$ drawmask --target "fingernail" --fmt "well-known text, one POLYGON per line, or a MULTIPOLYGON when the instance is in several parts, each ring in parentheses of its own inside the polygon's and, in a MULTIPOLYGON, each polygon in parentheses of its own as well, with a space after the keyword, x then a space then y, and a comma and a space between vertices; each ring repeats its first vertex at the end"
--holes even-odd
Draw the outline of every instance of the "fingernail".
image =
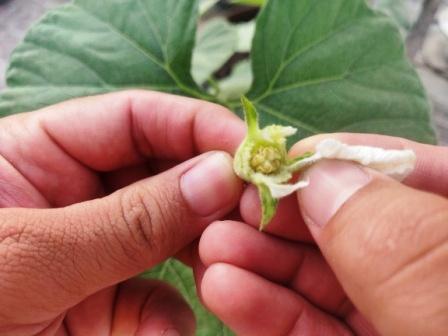
POLYGON ((181 191, 190 208, 197 214, 201 216, 208 216, 227 206, 235 196, 237 188, 237 178, 233 171, 232 163, 232 159, 228 154, 224 153, 218 152, 203 159, 183 175, 180 182, 181 191))
POLYGON ((336 161, 323 161, 310 168, 307 172, 305 178, 310 181, 310 185, 299 192, 299 201, 303 216, 307 224, 315 225, 319 227, 324 227, 343 205, 359 190, 370 182, 371 178, 367 171, 355 164, 346 162, 336 161))
POLYGON ((169 329, 165 331, 162 335, 163 336, 180 336, 180 334, 177 330, 173 329, 169 329))

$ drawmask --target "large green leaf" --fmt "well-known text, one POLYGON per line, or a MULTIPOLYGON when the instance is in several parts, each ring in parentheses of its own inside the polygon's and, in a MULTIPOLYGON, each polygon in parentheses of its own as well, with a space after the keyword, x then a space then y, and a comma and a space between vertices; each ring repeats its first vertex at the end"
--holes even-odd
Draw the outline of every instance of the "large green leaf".
POLYGON ((198 328, 196 332, 196 336, 229 336, 234 334, 229 330, 209 312, 203 307, 198 298, 196 293, 194 277, 190 269, 174 259, 170 259, 157 267, 144 273, 143 277, 163 280, 169 283, 178 289, 182 294, 194 311, 196 316, 198 328))
POLYGON ((395 24, 387 17, 368 8, 364 0, 270 0, 259 15, 252 53, 252 63, 254 74, 254 84, 248 95, 262 115, 264 123, 277 123, 293 125, 300 130, 295 140, 317 133, 342 131, 390 134, 431 143, 436 140, 429 119, 429 107, 420 81, 412 67, 405 58, 401 36, 395 24))
POLYGON ((29 31, 25 39, 13 53, 7 75, 8 90, 0 97, 0 115, 26 111, 75 97, 128 88, 143 88, 201 97, 190 74, 191 58, 196 28, 198 2, 193 0, 137 0, 133 1, 111 0, 75 0, 74 2, 50 12, 29 31))

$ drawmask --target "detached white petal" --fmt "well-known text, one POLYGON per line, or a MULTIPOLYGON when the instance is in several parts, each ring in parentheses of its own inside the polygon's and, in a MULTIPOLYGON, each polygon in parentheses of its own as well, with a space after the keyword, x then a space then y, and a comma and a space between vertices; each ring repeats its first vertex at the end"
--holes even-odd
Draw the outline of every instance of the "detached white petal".
POLYGON ((309 185, 309 181, 305 181, 303 180, 298 182, 294 184, 285 184, 277 183, 267 176, 261 174, 257 174, 253 179, 258 183, 264 184, 269 190, 270 193, 273 198, 278 199, 285 197, 297 191, 297 190, 305 188, 309 185))
POLYGON ((402 180, 414 170, 416 162, 416 154, 411 150, 388 150, 380 148, 365 146, 350 146, 333 139, 327 139, 320 142, 316 147, 317 152, 323 157, 321 158, 331 159, 348 160, 356 162, 390 176, 398 180, 402 180))
POLYGON ((367 146, 351 146, 334 139, 326 139, 317 144, 315 154, 310 157, 300 161, 289 167, 289 171, 297 171, 313 164, 323 159, 332 159, 353 161, 387 175, 400 181, 406 177, 414 170, 416 162, 416 154, 411 150, 388 150, 380 148, 367 146))

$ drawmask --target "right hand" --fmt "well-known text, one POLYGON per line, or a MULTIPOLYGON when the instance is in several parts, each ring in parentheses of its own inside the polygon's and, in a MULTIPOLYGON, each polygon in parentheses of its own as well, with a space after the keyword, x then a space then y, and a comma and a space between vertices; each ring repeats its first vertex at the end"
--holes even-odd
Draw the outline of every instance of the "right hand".
MULTIPOLYGON (((200 254, 203 265, 197 268, 202 298, 206 305, 237 333, 244 335, 395 335, 448 335, 448 199, 448 148, 424 145, 397 138, 373 135, 337 134, 319 136, 304 140, 294 147, 293 152, 301 153, 313 148, 324 137, 333 137, 349 144, 361 144, 389 148, 411 148, 417 153, 418 161, 415 171, 404 181, 407 186, 351 163, 329 161, 318 164, 307 171, 311 185, 299 193, 298 200, 292 196, 282 201, 277 215, 264 234, 240 222, 218 222, 207 228, 200 241, 200 254)), ((259 224, 259 201, 255 189, 249 188, 243 196, 240 209, 244 221, 255 227, 259 224)))

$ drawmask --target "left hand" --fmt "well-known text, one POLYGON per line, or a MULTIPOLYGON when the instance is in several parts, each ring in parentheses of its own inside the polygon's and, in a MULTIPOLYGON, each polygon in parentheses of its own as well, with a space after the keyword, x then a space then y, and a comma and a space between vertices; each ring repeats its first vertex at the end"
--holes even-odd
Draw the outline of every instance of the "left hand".
POLYGON ((195 321, 190 308, 175 290, 162 282, 130 278, 187 248, 211 221, 221 218, 238 204, 242 184, 233 173, 230 156, 222 152, 208 153, 195 158, 199 154, 217 150, 232 152, 244 136, 244 123, 229 111, 211 103, 154 92, 129 91, 70 101, 34 112, 16 115, 0 119, 0 208, 0 274, 0 335, 155 335, 194 335, 195 321))

